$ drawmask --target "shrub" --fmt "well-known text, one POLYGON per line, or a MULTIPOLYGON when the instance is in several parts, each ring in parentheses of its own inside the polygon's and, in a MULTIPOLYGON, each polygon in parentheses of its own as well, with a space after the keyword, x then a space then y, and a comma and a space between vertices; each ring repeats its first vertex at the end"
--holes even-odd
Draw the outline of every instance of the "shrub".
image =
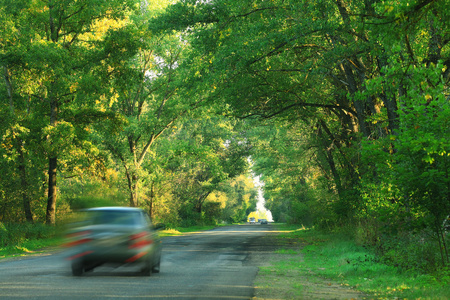
POLYGON ((58 229, 54 227, 43 224, 33 224, 27 223, 21 224, 9 223, 11 224, 0 223, 0 247, 3 248, 10 247, 14 247, 24 243, 25 242, 30 240, 47 239, 55 236, 58 229))
POLYGON ((398 267, 404 270, 415 270, 426 273, 435 272, 441 267, 441 261, 440 246, 437 239, 433 233, 427 230, 416 233, 400 233, 396 235, 382 237, 378 246, 378 251, 381 258, 385 262, 398 267))

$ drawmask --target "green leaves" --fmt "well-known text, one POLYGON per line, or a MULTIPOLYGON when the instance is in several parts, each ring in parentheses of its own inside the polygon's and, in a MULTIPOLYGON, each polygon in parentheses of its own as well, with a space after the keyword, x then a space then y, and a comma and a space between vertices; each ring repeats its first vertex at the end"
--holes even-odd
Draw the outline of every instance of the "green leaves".
POLYGON ((55 155, 64 151, 68 149, 72 146, 75 135, 75 131, 74 126, 70 123, 62 121, 59 121, 56 126, 49 125, 42 129, 43 135, 48 137, 43 147, 47 153, 51 155, 55 155))
MULTIPOLYGON (((81 172, 68 157, 88 153, 96 163, 109 150, 113 167, 122 166, 131 199, 129 204, 161 205, 160 215, 164 211, 200 210, 206 194, 222 188, 222 184, 246 171, 249 150, 255 163, 254 169, 266 179, 265 193, 276 214, 290 220, 299 220, 311 215, 327 221, 353 217, 370 218, 370 213, 358 214, 360 210, 377 211, 377 216, 396 216, 391 212, 407 204, 420 215, 448 210, 445 195, 448 190, 449 122, 448 92, 449 66, 448 3, 444 1, 401 2, 341 1, 205 1, 183 0, 172 4, 167 0, 137 1, 110 0, 16 1, 0 0, 0 64, 5 72, 0 87, 3 96, 1 104, 3 153, 14 153, 12 161, 17 162, 22 148, 28 153, 59 154, 64 171, 81 172), (215 115, 242 117, 252 128, 242 128, 215 115), (189 192, 172 193, 172 185, 164 181, 181 183, 189 192), (188 203, 182 210, 173 199, 185 199, 188 203)), ((215 204, 208 208, 215 214, 219 209, 215 204)), ((83 169, 87 162, 76 159, 83 169)), ((215 198, 225 199, 222 193, 215 198)))
POLYGON ((403 200, 401 193, 420 198, 415 188, 408 189, 408 182, 414 182, 423 175, 428 183, 435 181, 447 164, 449 132, 447 68, 441 63, 449 59, 448 34, 443 31, 448 10, 438 9, 449 5, 432 1, 412 3, 405 1, 398 3, 387 1, 374 3, 355 1, 349 3, 320 1, 303 3, 298 1, 274 1, 238 2, 218 1, 206 3, 183 1, 169 7, 165 14, 150 23, 160 31, 178 29, 192 46, 191 61, 195 61, 189 76, 196 79, 207 96, 228 113, 247 118, 277 119, 271 125, 279 131, 263 130, 248 134, 257 148, 254 154, 257 168, 266 176, 266 193, 280 202, 296 201, 311 196, 297 191, 304 177, 286 174, 307 172, 305 178, 312 177, 311 186, 318 196, 320 188, 339 193, 337 203, 348 211, 339 216, 351 216, 350 211, 376 206, 369 197, 380 198, 380 207, 391 201, 403 200), (208 19, 202 12, 215 7, 214 20, 208 19), (374 194, 372 184, 386 186, 379 194, 374 194), (299 130, 286 131, 286 125, 299 130))
MULTIPOLYGON (((1 127, 2 137, 7 138, 3 133, 12 130, 15 138, 9 142, 13 147, 16 157, 14 166, 8 170, 21 185, 24 197, 23 201, 28 219, 32 214, 29 209, 28 181, 36 188, 32 192, 41 195, 34 198, 39 202, 44 192, 38 190, 43 186, 41 178, 45 171, 43 160, 47 158, 51 170, 47 187, 53 201, 52 206, 48 211, 47 221, 55 222, 54 205, 56 198, 55 175, 59 172, 74 172, 70 176, 78 175, 93 166, 99 166, 98 162, 89 165, 84 162, 85 156, 90 159, 99 155, 88 139, 92 124, 114 116, 104 112, 104 106, 100 105, 101 95, 105 95, 109 84, 109 77, 100 77, 103 66, 105 40, 104 27, 117 31, 120 27, 115 20, 125 19, 138 1, 100 1, 96 0, 78 1, 69 0, 57 1, 29 1, 23 0, 11 1, 0 1, 0 16, 7 31, 0 34, 1 59, 0 64, 6 76, 0 86, 2 92, 7 92, 10 97, 1 99, 1 109, 8 107, 11 112, 5 125, 1 127), (27 128, 18 136, 16 130, 20 127, 27 128), (60 167, 56 172, 55 166, 60 167)), ((129 42, 131 35, 126 35, 114 51, 121 54, 129 46, 131 55, 136 52, 136 45, 129 42)), ((42 211, 38 211, 37 218, 41 218, 42 211)), ((43 205, 33 204, 39 208, 43 205)))

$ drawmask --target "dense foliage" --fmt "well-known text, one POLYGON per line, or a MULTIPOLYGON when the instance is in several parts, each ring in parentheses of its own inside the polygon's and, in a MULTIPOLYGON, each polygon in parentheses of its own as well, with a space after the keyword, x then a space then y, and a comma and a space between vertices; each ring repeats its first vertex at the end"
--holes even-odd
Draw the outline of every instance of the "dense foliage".
POLYGON ((419 255, 424 262, 419 268, 432 268, 448 264, 447 238, 442 224, 450 212, 450 180, 449 176, 450 126, 449 84, 450 76, 450 36, 449 19, 450 5, 449 1, 366 1, 292 1, 288 0, 206 1, 183 0, 172 5, 150 25, 153 31, 168 33, 181 30, 193 48, 193 59, 202 60, 204 64, 192 66, 191 76, 201 78, 210 100, 222 104, 225 113, 239 117, 253 125, 247 132, 256 171, 265 183, 264 192, 276 220, 313 224, 327 229, 349 225, 357 229, 355 234, 362 242, 375 246, 385 258, 406 266, 419 255))
POLYGON ((159 221, 188 225, 199 222, 242 221, 255 207, 256 192, 250 180, 247 159, 250 155, 254 171, 263 180, 265 198, 275 220, 312 225, 327 229, 350 225, 361 242, 375 247, 385 259, 407 267, 418 256, 425 262, 414 267, 430 271, 449 263, 448 240, 443 224, 450 211, 450 90, 450 2, 445 0, 379 0, 331 1, 265 0, 163 1, 122 1, 74 0, 56 1, 0 0, 1 35, 0 40, 0 60, 3 76, 0 86, 1 124, 0 167, 4 175, 0 181, 0 221, 56 221, 56 204, 62 212, 111 199, 111 203, 145 207, 159 221))
POLYGON ((237 130, 239 122, 224 117, 203 103, 205 98, 200 88, 193 88, 194 82, 187 77, 190 63, 187 59, 191 49, 176 33, 163 36, 151 34, 147 25, 151 16, 164 9, 168 1, 121 1, 75 0, 55 1, 1 0, 0 15, 2 26, 0 41, 0 63, 3 75, 0 84, 1 141, 0 222, 64 222, 75 209, 99 205, 121 205, 140 206, 146 208, 156 221, 173 224, 214 223, 224 221, 243 221, 256 204, 255 192, 247 165, 248 150, 237 130))

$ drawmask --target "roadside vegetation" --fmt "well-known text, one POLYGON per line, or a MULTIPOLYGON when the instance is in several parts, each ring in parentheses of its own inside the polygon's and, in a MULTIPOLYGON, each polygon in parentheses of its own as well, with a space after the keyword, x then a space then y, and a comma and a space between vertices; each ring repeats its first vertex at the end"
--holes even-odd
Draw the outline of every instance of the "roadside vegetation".
POLYGON ((11 256, 19 256, 42 251, 48 251, 52 247, 60 246, 62 239, 59 230, 53 226, 49 226, 44 224, 6 224, 0 223, 0 259, 11 256))
MULTIPOLYGON (((398 256, 394 262, 391 257, 382 256, 376 249, 356 243, 354 237, 354 230, 343 231, 334 233, 324 232, 314 229, 299 228, 298 226, 289 226, 277 225, 277 230, 283 232, 276 237, 279 247, 272 259, 271 265, 261 267, 256 284, 258 289, 265 289, 264 294, 270 294, 272 289, 276 289, 280 299, 295 299, 316 292, 316 298, 318 289, 323 286, 339 284, 341 288, 328 288, 333 299, 345 299, 350 290, 361 292, 357 299, 449 299, 450 291, 450 270, 444 269, 429 272, 417 267, 417 264, 406 265, 406 257, 398 256), (272 283, 276 274, 276 284, 272 283), (296 279, 292 278, 294 273, 296 279)), ((416 257, 419 263, 425 257, 416 257)))
POLYGON ((140 207, 148 212, 155 223, 163 223, 172 228, 243 222, 256 211, 258 195, 263 196, 274 221, 311 227, 331 233, 353 227, 350 236, 357 244, 373 250, 379 260, 402 271, 411 270, 437 278, 446 278, 450 262, 448 234, 450 207, 450 15, 450 0, 312 0, 213 0, 108 0, 58 1, 0 0, 0 228, 2 248, 27 250, 35 247, 26 243, 52 235, 52 231, 68 222, 76 210, 96 206, 114 205, 140 207), (263 184, 260 191, 253 181, 256 176, 263 184))
MULTIPOLYGON (((65 226, 50 226, 43 224, 7 224, 7 225, 0 223, 0 259, 8 257, 21 256, 50 251, 53 249, 57 249, 63 245, 64 241, 65 226)), ((209 230, 217 227, 217 225, 209 225, 199 226, 166 228, 159 231, 161 237, 182 235, 200 231, 209 230)))
MULTIPOLYGON (((422 267, 427 257, 427 253, 419 253, 421 246, 414 250, 416 260, 413 264, 409 260, 411 255, 400 255, 394 259, 391 254, 385 255, 374 248, 360 243, 355 239, 356 233, 354 229, 341 230, 334 232, 327 232, 296 225, 274 224, 280 233, 275 236, 277 249, 271 256, 273 258, 261 267, 255 284, 258 290, 264 289, 265 295, 273 293, 280 299, 293 299, 304 296, 308 293, 318 292, 318 285, 328 289, 330 294, 342 300, 346 295, 355 296, 348 291, 361 292, 361 298, 372 299, 447 299, 450 294, 450 270, 440 268, 430 272, 422 267), (341 291, 335 288, 336 284, 349 289, 341 291)), ((63 243, 62 229, 52 226, 27 224, 29 225, 0 226, 0 258, 28 255, 56 249, 63 243)), ((162 237, 188 234, 192 232, 208 230, 217 227, 209 224, 209 226, 200 226, 169 228, 159 231, 162 237)))

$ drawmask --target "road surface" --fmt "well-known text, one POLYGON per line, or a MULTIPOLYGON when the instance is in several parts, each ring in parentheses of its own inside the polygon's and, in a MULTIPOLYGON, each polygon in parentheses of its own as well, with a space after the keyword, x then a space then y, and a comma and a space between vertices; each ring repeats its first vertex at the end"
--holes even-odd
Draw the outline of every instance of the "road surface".
POLYGON ((72 277, 68 261, 64 260, 64 252, 50 253, 31 257, 0 260, 0 299, 251 299, 254 294, 253 282, 259 267, 251 261, 251 256, 259 251, 264 251, 258 244, 259 238, 271 232, 271 225, 237 225, 218 228, 213 230, 174 237, 163 237, 163 253, 160 273, 148 277, 140 275, 138 266, 101 266, 81 277, 72 277))

